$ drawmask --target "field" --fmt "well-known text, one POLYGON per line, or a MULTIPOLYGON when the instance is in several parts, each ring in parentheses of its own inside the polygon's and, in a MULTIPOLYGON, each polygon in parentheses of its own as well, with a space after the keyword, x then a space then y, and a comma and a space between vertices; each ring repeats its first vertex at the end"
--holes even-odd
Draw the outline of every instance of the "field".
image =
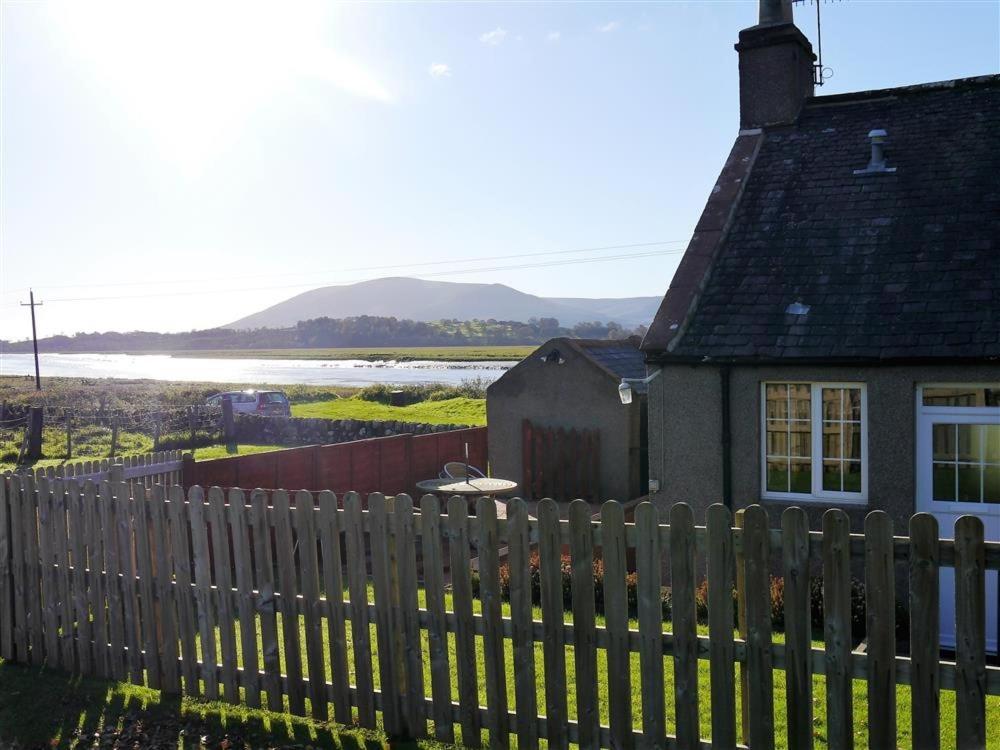
MULTIPOLYGON (((209 746, 226 748, 292 746, 340 747, 372 750, 389 746, 379 732, 342 731, 337 725, 314 722, 308 719, 190 698, 167 698, 148 688, 93 679, 74 679, 57 672, 0 664, 0 745, 14 742, 27 747, 90 747, 94 732, 118 733, 143 728, 162 742, 141 747, 209 746), (228 734, 231 743, 219 742, 228 734)), ((698 660, 698 706, 701 737, 711 736, 709 661, 698 660)), ((785 679, 783 671, 774 671, 774 722, 777 748, 786 748, 785 679)), ((910 695, 908 686, 897 686, 898 746, 906 749, 912 746, 910 695)), ((826 747, 824 677, 813 676, 814 736, 816 747, 826 747)), ((864 681, 853 681, 856 746, 866 747, 867 687, 864 681)), ((942 747, 955 747, 955 692, 941 690, 942 747)), ((606 651, 598 650, 598 697, 602 724, 608 724, 608 692, 606 651)), ((674 731, 675 703, 672 657, 664 657, 665 702, 669 731, 674 731)), ((1000 697, 988 696, 986 709, 988 746, 992 748, 1000 730, 1000 697)), ((576 718, 575 664, 572 644, 565 649, 569 716, 576 718)), ((542 643, 535 643, 537 711, 544 714, 544 676, 542 643)), ((476 637, 476 659, 480 705, 486 705, 483 639, 476 637)), ((509 707, 515 707, 512 643, 505 639, 506 681, 509 707)), ((453 700, 458 698, 454 632, 447 635, 453 700)), ((374 686, 380 687, 377 635, 374 624, 370 625, 374 686)), ((634 727, 641 728, 641 691, 633 689, 631 707, 634 727)), ((630 653, 631 685, 639 687, 639 654, 630 653)), ((425 677, 429 672, 427 633, 423 630, 421 647, 425 677)), ((352 685, 355 680, 349 621, 347 651, 352 685)), ((327 628, 323 625, 324 655, 328 658, 327 628)), ((445 747, 425 740, 409 746, 445 747)), ((782 633, 774 633, 775 644, 783 642, 782 633)), ((502 607, 505 618, 511 615, 506 601, 502 607)), ((481 612, 480 600, 473 600, 474 611, 481 612)), ((451 594, 447 594, 446 609, 452 610, 451 594)), ((279 638, 279 651, 284 664, 283 641, 279 638)), ((535 607, 533 618, 540 621, 541 611, 535 607)), ((699 634, 708 635, 705 626, 698 626, 699 634)), ((597 616, 597 625, 604 626, 604 617, 597 616)), ((133 739, 116 746, 132 746, 133 739)), ((304 642, 304 620, 299 627, 304 642)), ((425 607, 422 590, 418 602, 425 607)), ((822 648, 822 642, 814 641, 814 647, 822 648)), ((409 745, 392 742, 394 748, 409 745)), ((374 600, 370 586, 367 599, 374 600)), ((425 685, 430 698, 430 680, 425 685)), ((329 661, 324 666, 329 678, 329 661)), ((630 629, 638 627, 632 619, 630 629)))
POLYGON ((159 352, 178 357, 189 357, 275 359, 397 361, 411 361, 424 360, 450 362, 467 361, 518 361, 530 355, 537 347, 529 344, 528 346, 465 346, 443 347, 390 347, 291 349, 267 349, 183 351, 159 352))
POLYGON ((441 424, 485 425, 486 421, 485 399, 461 397, 439 400, 428 400, 405 406, 396 407, 355 397, 293 405, 293 416, 330 419, 391 420, 416 423, 441 424))

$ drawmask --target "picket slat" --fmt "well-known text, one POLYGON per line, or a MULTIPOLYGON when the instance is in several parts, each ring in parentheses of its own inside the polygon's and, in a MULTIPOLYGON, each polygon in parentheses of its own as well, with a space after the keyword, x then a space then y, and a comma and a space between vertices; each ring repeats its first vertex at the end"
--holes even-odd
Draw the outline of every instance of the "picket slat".
POLYGON ((0 658, 9 661, 14 660, 14 645, 12 611, 11 542, 10 522, 11 524, 10 501, 8 494, 8 480, 0 476, 0 603, 5 611, 0 612, 0 658))
POLYGON ((150 534, 153 546, 153 558, 155 566, 155 580, 154 584, 161 662, 161 690, 168 694, 179 694, 181 690, 179 663, 177 617, 174 601, 173 562, 176 553, 172 550, 167 515, 167 488, 157 483, 152 490, 152 498, 149 504, 150 534))
POLYGON ((508 532, 509 538, 508 561, 510 592, 517 742, 518 750, 535 750, 538 746, 536 672, 535 668, 530 561, 530 538, 527 507, 521 499, 515 497, 507 505, 508 532))
POLYGON ((70 531, 70 537, 72 560, 72 589, 71 594, 76 625, 75 654, 79 672, 84 675, 94 674, 92 659, 92 631, 87 590, 86 571, 87 567, 86 546, 88 539, 84 517, 82 488, 77 481, 67 482, 68 527, 70 531))
POLYGON ((253 542, 255 576, 258 593, 257 612, 260 621, 262 656, 264 669, 263 688, 266 694, 267 706, 271 711, 281 711, 283 707, 283 698, 277 629, 277 603, 274 576, 274 561, 268 496, 264 491, 256 490, 251 495, 251 523, 253 542))
POLYGON ((119 510, 119 501, 110 482, 102 482, 100 504, 105 543, 106 569, 105 581, 108 604, 109 652, 110 675, 114 680, 126 680, 125 657, 125 627, 122 608, 123 604, 121 574, 123 570, 121 558, 121 535, 117 533, 119 510))
POLYGON ((456 619, 455 638, 455 650, 460 724, 462 732, 461 744, 471 747, 482 747, 478 707, 478 683, 476 673, 475 639, 470 568, 470 536, 467 500, 453 495, 448 502, 448 531, 454 614, 456 619))
POLYGON ((362 727, 375 728, 374 689, 368 611, 366 556, 362 518, 361 499, 357 493, 349 492, 344 498, 345 520, 345 531, 351 619, 351 635, 352 639, 359 722, 362 727))
POLYGON ((150 536, 151 531, 148 490, 136 487, 133 501, 135 528, 136 573, 138 577, 139 607, 139 617, 142 635, 143 661, 149 686, 157 690, 162 688, 161 675, 160 652, 157 618, 154 569, 150 536))
POLYGON ((595 593, 593 562, 594 546, 590 504, 583 500, 574 500, 569 507, 570 546, 571 556, 571 589, 574 637, 574 661, 577 680, 577 706, 578 742, 581 747, 594 747, 599 740, 600 716, 598 707, 595 593))
POLYGON ((304 614, 306 657, 309 677, 308 692, 312 717, 322 720, 327 720, 328 712, 319 591, 319 564, 317 550, 315 507, 312 494, 306 491, 300 491, 296 493, 295 518, 304 614))
POLYGON ((708 580, 708 619, 710 643, 710 681, 711 689, 712 745, 716 748, 730 748, 736 745, 733 613, 734 553, 730 511, 722 504, 713 504, 707 511, 708 556, 707 566, 708 580))
POLYGON ((26 567, 29 578, 27 589, 27 608, 28 616, 27 625, 30 636, 30 664, 41 665, 45 660, 45 635, 42 608, 42 580, 44 573, 42 566, 40 547, 40 518, 40 508, 39 497, 34 478, 27 476, 22 487, 22 499, 24 530, 26 567))
POLYGON ((38 514, 38 552, 41 569, 42 620, 43 626, 45 661, 49 667, 56 668, 60 665, 58 634, 59 607, 56 574, 56 556, 53 548, 54 504, 54 491, 49 479, 42 475, 36 486, 38 514))
POLYGON ((602 549, 601 553, 604 566, 604 590, 605 624, 608 638, 607 657, 608 681, 608 711, 612 746, 617 750, 627 750, 633 746, 631 702, 631 674, 628 641, 628 607, 626 587, 626 544, 623 509, 619 503, 610 501, 603 504, 601 510, 602 549))
POLYGON ((57 566, 57 589, 59 600, 58 618, 60 626, 59 638, 60 663, 64 671, 73 672, 76 668, 74 648, 75 624, 72 596, 72 588, 70 568, 70 542, 68 525, 68 503, 67 486, 65 480, 57 479, 53 486, 53 507, 52 524, 53 545, 57 566))
POLYGON ((25 508, 23 503, 20 482, 13 478, 3 480, 7 486, 7 496, 10 507, 11 539, 10 547, 12 556, 11 560, 13 604, 13 643, 17 660, 23 663, 31 663, 29 648, 28 608, 27 604, 28 588, 36 579, 29 578, 30 570, 25 564, 25 508))
POLYGON ((400 599, 398 604, 401 618, 402 660, 405 673, 405 715, 407 735, 419 739, 426 736, 423 660, 419 614, 416 548, 413 503, 409 495, 401 494, 395 497, 394 513, 399 595, 400 599))
MULTIPOLYGON (((201 695, 202 691, 198 669, 198 659, 196 649, 197 620, 195 612, 196 598, 193 583, 194 579, 192 565, 193 556, 188 531, 188 522, 189 514, 183 489, 179 486, 172 486, 169 491, 170 501, 169 513, 170 521, 170 539, 175 582, 174 597, 176 602, 178 630, 181 649, 181 672, 184 682, 183 689, 187 695, 201 695)), ((191 498, 195 495, 192 489, 191 498)))
POLYGON ((661 571, 659 541, 659 527, 656 509, 650 502, 642 502, 635 510, 637 594, 642 720, 643 725, 642 748, 664 748, 666 729, 666 721, 664 705, 664 677, 662 640, 663 620, 661 593, 661 571))
POLYGON ((272 495, 275 536, 275 560, 279 585, 279 609, 281 616, 281 625, 286 696, 290 710, 299 716, 305 713, 305 692, 302 677, 302 663, 299 620, 296 603, 297 587, 294 562, 295 544, 292 527, 289 494, 284 490, 277 490, 272 495))
POLYGON ((911 517, 909 526, 910 540, 909 578, 911 685, 912 704, 911 713, 913 750, 940 750, 940 682, 939 653, 940 634, 939 567, 940 561, 938 521, 930 513, 921 513, 911 517))
POLYGON ((769 577, 770 558, 769 527, 766 511, 759 505, 747 507, 744 518, 744 550, 747 620, 747 653, 749 714, 750 720, 749 745, 756 750, 766 750, 774 747, 774 707, 772 657, 771 651, 772 641, 769 577))
POLYGON ((674 687, 677 747, 683 749, 696 747, 699 737, 698 710, 697 639, 697 621, 695 595, 695 554, 693 513, 688 505, 681 503, 673 505, 670 512, 670 534, 669 541, 670 575, 672 590, 672 622, 674 641, 674 687))
POLYGON ((194 559, 195 597, 202 666, 201 675, 204 685, 204 695, 211 700, 219 700, 219 687, 217 645, 212 597, 211 562, 208 539, 204 491, 199 487, 192 487, 188 496, 190 531, 194 559))
POLYGON ((428 615, 427 637, 431 678, 432 707, 434 726, 434 738, 442 742, 454 743, 454 730, 451 711, 451 682, 443 571, 443 546, 440 502, 436 496, 427 494, 421 500, 421 548, 423 563, 424 585, 428 615))
POLYGON ((104 679, 110 675, 109 642, 107 623, 106 582, 106 570, 104 554, 104 537, 100 520, 99 495, 99 486, 88 480, 83 485, 83 511, 88 542, 88 572, 90 579, 89 601, 93 616, 92 629, 95 675, 104 679))
POLYGON ((977 750, 986 747, 985 678, 985 575, 984 528, 982 520, 977 517, 967 515, 959 518, 955 524, 955 593, 956 641, 955 658, 957 670, 955 692, 963 698, 957 702, 956 722, 957 747, 977 750))
POLYGON ((352 722, 349 688, 350 684, 347 658, 341 548, 342 525, 338 516, 338 499, 331 491, 323 491, 318 495, 320 514, 320 537, 322 546, 323 582, 328 610, 327 625, 333 693, 334 716, 337 723, 346 724, 352 722))
POLYGON ((803 750, 813 747, 811 641, 810 587, 809 568, 809 531, 808 518, 804 510, 795 507, 784 510, 781 518, 784 588, 784 604, 786 661, 785 665, 787 737, 790 750, 803 750))
POLYGON ((865 518, 865 572, 866 632, 868 636, 868 679, 867 683, 869 747, 896 747, 895 597, 895 585, 892 542, 893 536, 892 521, 884 511, 873 511, 865 518))
POLYGON ((401 732, 398 695, 399 681, 396 669, 394 607, 391 587, 390 560, 392 540, 386 508, 386 498, 380 493, 371 493, 368 498, 368 517, 370 525, 372 576, 375 602, 375 619, 382 704, 383 720, 386 732, 391 736, 398 736, 401 732))
POLYGON ((853 746, 853 711, 850 661, 851 653, 851 586, 849 532, 849 518, 841 509, 829 509, 823 515, 823 585, 827 742, 831 750, 850 750, 853 746))
POLYGON ((477 503, 478 544, 481 604, 484 622, 484 649, 487 708, 487 727, 490 747, 504 749, 509 747, 508 707, 507 700, 505 659, 499 574, 499 537, 497 527, 496 502, 490 497, 480 497, 477 503))
POLYGON ((212 565, 214 575, 219 649, 221 661, 222 685, 225 701, 238 704, 240 698, 237 682, 237 661, 236 642, 234 633, 235 619, 235 611, 233 605, 233 586, 229 539, 229 533, 224 491, 218 487, 211 487, 208 494, 208 519, 210 534, 212 565))
POLYGON ((232 538, 233 561, 236 581, 238 626, 243 669, 242 681, 244 700, 252 708, 259 708, 261 704, 261 689, 256 620, 254 607, 253 574, 250 541, 250 526, 244 492, 238 489, 231 489, 228 494, 229 522, 232 538))
POLYGON ((569 745, 565 727, 568 717, 561 572, 561 538, 558 507, 552 498, 545 498, 539 502, 537 509, 539 524, 539 567, 543 632, 543 657, 545 681, 545 695, 548 745, 555 750, 561 750, 569 745))

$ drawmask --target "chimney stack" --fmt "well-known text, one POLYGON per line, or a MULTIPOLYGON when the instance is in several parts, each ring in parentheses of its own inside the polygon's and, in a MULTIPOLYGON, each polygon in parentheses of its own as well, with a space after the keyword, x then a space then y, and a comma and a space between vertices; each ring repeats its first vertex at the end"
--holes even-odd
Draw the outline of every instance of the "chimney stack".
POLYGON ((805 100, 814 94, 813 73, 814 56, 810 42, 794 24, 791 0, 759 0, 759 24, 740 31, 739 42, 735 47, 739 57, 740 91, 740 129, 752 129, 795 122, 805 100))

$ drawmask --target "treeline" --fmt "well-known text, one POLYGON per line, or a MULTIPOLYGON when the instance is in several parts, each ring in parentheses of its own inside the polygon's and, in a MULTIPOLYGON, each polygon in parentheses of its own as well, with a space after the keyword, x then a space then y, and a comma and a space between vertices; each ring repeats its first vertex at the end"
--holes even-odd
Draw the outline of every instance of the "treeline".
MULTIPOLYGON (((495 345, 533 345, 556 336, 580 338, 618 339, 645 334, 646 326, 629 329, 613 322, 589 322, 563 328, 555 318, 533 318, 526 322, 487 320, 445 320, 425 322, 389 317, 359 316, 339 319, 323 317, 300 322, 293 328, 274 329, 264 328, 251 330, 211 329, 180 333, 132 332, 78 333, 72 336, 54 336, 38 340, 41 352, 134 352, 305 348, 495 345)), ((31 341, 0 342, 0 347, 7 352, 31 352, 31 341)))

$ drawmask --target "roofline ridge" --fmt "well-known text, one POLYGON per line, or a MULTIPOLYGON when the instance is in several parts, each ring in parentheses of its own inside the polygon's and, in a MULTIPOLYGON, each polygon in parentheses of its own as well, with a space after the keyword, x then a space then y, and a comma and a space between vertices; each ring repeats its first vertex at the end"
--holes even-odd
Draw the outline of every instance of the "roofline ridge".
POLYGON ((875 89, 812 97, 806 100, 804 107, 813 107, 857 101, 865 101, 873 99, 887 98, 902 94, 911 94, 960 88, 972 88, 981 86, 1000 85, 1000 74, 985 74, 983 75, 906 85, 895 87, 875 89))

